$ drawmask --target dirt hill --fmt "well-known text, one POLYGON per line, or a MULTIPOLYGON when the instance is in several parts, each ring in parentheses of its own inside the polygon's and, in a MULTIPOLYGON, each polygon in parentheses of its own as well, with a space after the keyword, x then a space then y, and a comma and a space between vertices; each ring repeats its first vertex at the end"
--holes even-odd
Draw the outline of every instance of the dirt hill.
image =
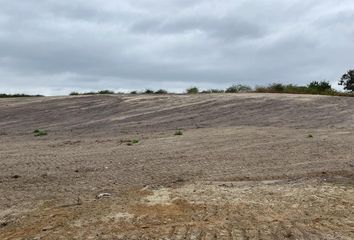
POLYGON ((200 94, 196 95, 109 95, 0 99, 0 239, 69 239, 229 239, 354 239, 354 216, 354 98, 305 95, 271 94, 200 94), (46 136, 35 137, 33 132, 36 128, 47 132, 46 136), (101 193, 109 193, 108 197, 95 198, 101 193), (181 129, 182 135, 175 135, 176 129, 181 129))

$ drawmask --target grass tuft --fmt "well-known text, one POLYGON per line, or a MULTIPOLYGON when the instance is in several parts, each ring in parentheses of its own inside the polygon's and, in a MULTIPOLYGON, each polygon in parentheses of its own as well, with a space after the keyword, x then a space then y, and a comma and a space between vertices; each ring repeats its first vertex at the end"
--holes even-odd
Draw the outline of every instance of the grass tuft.
POLYGON ((179 134, 179 136, 182 135, 183 135, 183 134, 182 130, 178 129, 179 130, 176 130, 174 135, 178 136, 179 134))
POLYGON ((46 136, 47 134, 48 133, 44 130, 37 129, 33 131, 33 133, 35 137, 46 136))
POLYGON ((140 140, 136 139, 132 139, 134 140, 128 140, 127 143, 128 146, 136 145, 136 144, 140 143, 140 140))

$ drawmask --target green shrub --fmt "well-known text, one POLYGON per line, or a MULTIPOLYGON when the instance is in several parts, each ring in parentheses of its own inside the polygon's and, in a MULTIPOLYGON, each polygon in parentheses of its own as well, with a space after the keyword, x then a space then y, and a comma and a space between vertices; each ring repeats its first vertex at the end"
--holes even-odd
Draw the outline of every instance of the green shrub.
POLYGON ((20 94, 7 94, 1 93, 0 96, 0 98, 11 98, 26 97, 43 97, 43 95, 36 95, 20 94))
POLYGON ((137 91, 133 90, 135 91, 131 91, 130 94, 137 94, 137 91))
POLYGON ((187 89, 186 90, 187 94, 195 94, 199 93, 199 89, 198 88, 194 86, 195 87, 191 87, 187 89))
POLYGON ((285 88, 285 86, 279 83, 273 83, 266 87, 262 86, 256 86, 255 92, 256 90, 256 92, 267 93, 283 93, 285 88))
POLYGON ((255 92, 260 93, 266 93, 267 92, 267 88, 263 86, 256 86, 255 88, 255 92))
POLYGON ((316 81, 312 81, 307 87, 309 88, 307 89, 314 91, 318 93, 322 93, 327 91, 331 91, 332 89, 332 88, 329 82, 327 81, 322 81, 318 82, 316 81))
POLYGON ((227 88, 225 92, 228 93, 232 93, 247 92, 251 92, 252 90, 252 88, 246 85, 239 84, 235 84, 233 85, 228 88, 227 88))
POLYGON ((163 89, 158 89, 160 90, 155 91, 155 94, 168 94, 168 91, 163 89))
POLYGON ((95 95, 98 93, 91 91, 89 92, 80 93, 80 95, 95 95))
POLYGON ((137 139, 132 139, 134 140, 129 140, 127 141, 127 145, 130 146, 137 144, 141 141, 137 139))
POLYGON ((108 90, 102 90, 97 92, 99 93, 97 94, 114 94, 114 91, 108 90))
POLYGON ((280 93, 301 94, 313 94, 334 95, 342 95, 334 90, 329 83, 330 82, 322 81, 320 82, 314 81, 309 84, 310 85, 304 86, 299 86, 290 84, 286 85, 284 85, 279 83, 275 83, 270 85, 266 87, 262 86, 257 86, 255 90, 255 92, 266 93, 280 93))
POLYGON ((281 93, 284 92, 285 86, 283 84, 279 83, 274 83, 269 86, 270 91, 277 93, 281 93))
POLYGON ((242 92, 252 92, 253 91, 252 87, 251 87, 247 85, 239 85, 239 91, 242 92))
POLYGON ((176 130, 174 135, 177 135, 175 136, 180 135, 178 136, 182 135, 183 135, 183 134, 182 130, 178 129, 179 130, 176 130))
POLYGON ((34 136, 37 137, 42 136, 46 136, 47 134, 47 132, 43 130, 37 129, 33 131, 34 136))
POLYGON ((144 94, 153 94, 154 92, 154 91, 150 89, 146 89, 144 92, 144 94))
POLYGON ((72 92, 68 95, 73 96, 81 95, 77 92, 72 92))

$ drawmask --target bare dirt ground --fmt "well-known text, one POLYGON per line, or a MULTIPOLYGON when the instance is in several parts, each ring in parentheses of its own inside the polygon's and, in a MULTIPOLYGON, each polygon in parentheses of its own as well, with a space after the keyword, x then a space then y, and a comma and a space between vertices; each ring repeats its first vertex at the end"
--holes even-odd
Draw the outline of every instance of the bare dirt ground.
POLYGON ((354 98, 304 95, 270 94, 207 94, 203 95, 120 95, 0 99, 0 239, 354 239, 354 98), (39 128, 48 131, 48 136, 34 137, 32 131, 39 128), (183 136, 174 135, 176 129, 182 129, 183 136), (110 193, 108 197, 96 198, 100 193, 110 193), (139 143, 129 143, 136 138, 139 143))

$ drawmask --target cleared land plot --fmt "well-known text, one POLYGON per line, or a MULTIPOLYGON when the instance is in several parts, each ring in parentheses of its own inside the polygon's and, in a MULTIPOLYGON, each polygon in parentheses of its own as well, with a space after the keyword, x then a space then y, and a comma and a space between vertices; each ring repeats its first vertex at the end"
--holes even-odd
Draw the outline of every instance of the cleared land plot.
POLYGON ((0 99, 0 239, 40 238, 50 239, 167 239, 354 239, 354 98, 302 95, 270 94, 209 94, 205 95, 166 95, 162 96, 128 95, 30 98, 18 99, 0 99), (37 128, 47 131, 47 136, 35 137, 33 133, 37 128), (95 199, 99 193, 111 193, 108 198, 95 199), (184 135, 175 135, 176 129, 181 129, 184 135))

